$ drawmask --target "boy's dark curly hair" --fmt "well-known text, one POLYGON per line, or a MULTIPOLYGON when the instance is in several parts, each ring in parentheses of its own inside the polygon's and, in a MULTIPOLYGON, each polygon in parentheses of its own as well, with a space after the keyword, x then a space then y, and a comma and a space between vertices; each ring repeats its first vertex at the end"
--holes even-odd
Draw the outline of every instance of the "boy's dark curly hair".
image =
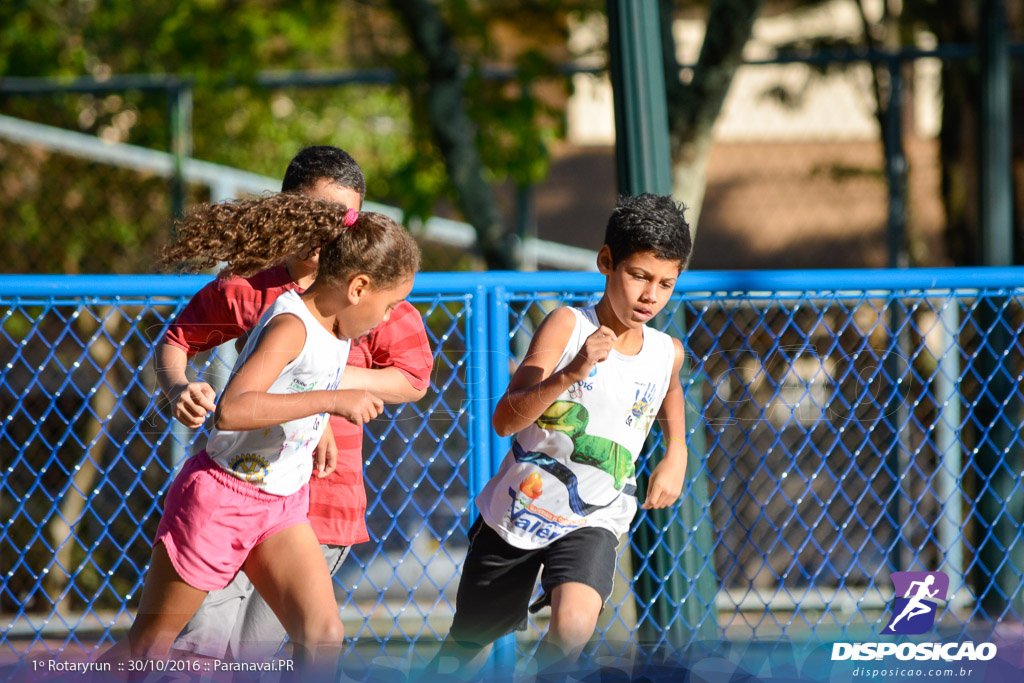
POLYGON ((191 209, 178 224, 175 241, 162 249, 158 262, 161 267, 187 272, 197 272, 222 262, 228 265, 219 273, 222 277, 232 275, 247 277, 278 264, 291 257, 308 258, 320 247, 330 241, 343 229, 346 207, 338 203, 314 199, 295 193, 281 193, 260 198, 199 205, 191 209))
POLYGON ((328 179, 341 186, 357 191, 361 198, 365 198, 366 186, 364 175, 358 163, 344 150, 331 146, 322 145, 307 147, 299 151, 290 162, 283 179, 282 192, 309 191, 322 179, 328 179))
POLYGON ((661 259, 679 262, 680 271, 684 268, 690 255, 692 245, 689 227, 684 217, 685 205, 676 203, 670 196, 645 193, 637 196, 620 197, 608 221, 604 242, 610 249, 614 267, 634 253, 651 252, 661 259))

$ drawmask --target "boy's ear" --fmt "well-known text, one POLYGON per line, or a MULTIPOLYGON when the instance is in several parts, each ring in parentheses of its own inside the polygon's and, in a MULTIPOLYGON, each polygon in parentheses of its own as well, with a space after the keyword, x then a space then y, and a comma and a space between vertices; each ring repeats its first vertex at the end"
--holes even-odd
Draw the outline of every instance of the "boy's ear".
POLYGON ((358 304, 361 299, 370 289, 370 278, 364 274, 358 274, 348 282, 347 293, 348 299, 351 304, 358 304))
POLYGON ((610 248, 607 244, 602 246, 597 255, 597 262, 598 270, 601 274, 610 275, 614 270, 613 259, 611 253, 610 248))

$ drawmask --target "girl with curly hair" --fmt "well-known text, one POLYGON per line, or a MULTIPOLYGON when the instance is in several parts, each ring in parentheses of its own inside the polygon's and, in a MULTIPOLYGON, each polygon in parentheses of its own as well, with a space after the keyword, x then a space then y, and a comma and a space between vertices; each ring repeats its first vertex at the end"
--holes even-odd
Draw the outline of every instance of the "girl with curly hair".
MULTIPOLYGON (((259 249, 262 262, 274 265, 247 277, 221 275, 203 287, 168 326, 154 353, 155 373, 174 419, 188 428, 200 428, 215 411, 216 393, 205 377, 190 377, 188 359, 234 339, 237 349, 277 297, 288 291, 303 292, 316 278, 318 252, 309 253, 325 238, 313 227, 283 237, 269 234, 287 226, 266 222, 254 226, 241 240, 259 249)), ((242 571, 226 588, 211 592, 171 646, 175 656, 251 662, 270 662, 288 638, 285 629, 242 571)), ((331 475, 316 473, 310 480, 310 522, 332 576, 340 569, 353 545, 371 540, 366 525, 367 500, 363 477, 363 427, 333 415, 317 450, 337 450, 337 466, 331 475)), ((422 399, 429 386, 433 357, 420 313, 409 302, 401 302, 387 319, 351 346, 340 388, 371 390, 387 403, 402 403, 422 399)), ((365 194, 365 180, 356 160, 339 148, 323 145, 304 148, 293 157, 284 175, 282 190, 340 204, 359 211, 365 194)), ((237 271, 248 272, 262 264, 243 266, 224 235, 239 228, 233 217, 253 205, 250 201, 228 205, 203 206, 196 210, 207 218, 181 225, 176 245, 166 254, 169 264, 199 266, 194 254, 219 254, 237 271), (216 223, 215 212, 226 215, 227 227, 216 223), (187 239, 195 244, 190 249, 183 246, 187 239)), ((295 202, 277 197, 281 212, 295 202)), ((326 227, 329 235, 338 229, 331 221, 326 227)))
POLYGON ((190 458, 169 488, 136 618, 126 638, 103 657, 108 661, 162 660, 167 655, 173 640, 197 610, 208 592, 225 587, 242 568, 296 643, 298 659, 333 672, 343 635, 330 575, 308 517, 310 478, 314 468, 324 477, 335 468, 336 451, 317 451, 330 414, 360 425, 378 416, 383 402, 371 392, 338 389, 352 341, 382 322, 409 295, 419 263, 419 250, 410 235, 383 214, 363 213, 356 217, 343 206, 290 193, 265 198, 199 207, 184 220, 178 241, 164 253, 165 263, 207 263, 210 259, 226 261, 229 271, 241 274, 264 266, 257 255, 266 244, 268 254, 299 234, 320 247, 317 279, 301 294, 291 290, 279 296, 252 330, 217 406, 207 448, 190 458))

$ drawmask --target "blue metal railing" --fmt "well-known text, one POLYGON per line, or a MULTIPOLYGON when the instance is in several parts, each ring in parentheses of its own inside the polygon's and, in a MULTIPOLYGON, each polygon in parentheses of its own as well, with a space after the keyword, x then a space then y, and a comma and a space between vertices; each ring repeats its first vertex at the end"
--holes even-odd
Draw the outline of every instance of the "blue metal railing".
MULTIPOLYGON (((811 642, 878 632, 886 622, 896 569, 944 571, 953 597, 940 609, 939 628, 954 634, 1022 618, 1024 589, 1024 501, 1020 442, 1024 268, 685 273, 656 325, 683 339, 690 363, 685 379, 691 459, 684 496, 667 527, 654 528, 645 512, 633 524, 651 530, 655 547, 628 541, 621 550, 616 592, 605 609, 592 650, 615 654, 641 638, 651 647, 687 647, 697 639, 782 637, 811 642), (674 588, 656 574, 667 556, 671 571, 686 580, 674 588), (642 597, 629 587, 655 576, 653 597, 642 597), (653 619, 656 602, 669 601, 669 624, 653 619)), ((151 353, 162 329, 209 276, 0 276, 0 453, 4 457, 0 490, 0 608, 6 616, 0 636, 0 662, 41 651, 97 652, 128 624, 160 512, 160 498, 173 475, 172 444, 191 449, 201 434, 175 432, 155 386, 151 353)), ((596 301, 605 280, 596 273, 422 273, 410 298, 423 314, 436 359, 431 393, 415 404, 396 407, 369 427, 365 444, 370 542, 357 547, 337 577, 348 657, 395 660, 419 658, 447 632, 475 494, 490 477, 509 445, 490 429, 490 414, 536 324, 556 306, 596 301)), ((526 634, 503 645, 529 653, 545 625, 540 615, 526 634)), ((213 354, 195 360, 197 373, 211 366, 213 354)), ((658 452, 654 439, 640 466, 658 452)))

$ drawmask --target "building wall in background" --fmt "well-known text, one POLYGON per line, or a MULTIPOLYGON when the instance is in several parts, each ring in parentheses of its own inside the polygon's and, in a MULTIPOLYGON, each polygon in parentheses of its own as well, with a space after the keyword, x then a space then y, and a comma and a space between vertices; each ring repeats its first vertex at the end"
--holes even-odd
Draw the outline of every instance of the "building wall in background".
MULTIPOLYGON (((807 64, 752 64, 739 69, 718 121, 708 171, 708 187, 691 266, 698 269, 840 267, 880 267, 886 265, 885 235, 888 191, 869 66, 859 63, 821 75, 807 64)), ((593 249, 600 246, 604 222, 615 198, 614 125, 610 81, 604 76, 577 74, 567 110, 567 145, 555 148, 555 161, 549 181, 538 192, 539 236, 568 232, 566 242, 593 249), (572 228, 572 217, 583 215, 589 228, 572 228)), ((943 226, 937 139, 940 119, 939 60, 921 58, 908 68, 903 136, 910 167, 909 249, 913 265, 946 265, 941 235, 943 226)), ((814 36, 857 39, 862 28, 853 2, 838 0, 812 9, 764 16, 757 21, 744 55, 748 61, 770 60, 781 46, 814 36)), ((570 46, 583 62, 599 63, 606 29, 603 16, 594 16, 575 25, 570 46)), ((690 18, 677 20, 673 26, 680 64, 695 63, 703 39, 704 21, 690 18)), ((935 37, 922 33, 917 47, 935 48, 935 37)))

